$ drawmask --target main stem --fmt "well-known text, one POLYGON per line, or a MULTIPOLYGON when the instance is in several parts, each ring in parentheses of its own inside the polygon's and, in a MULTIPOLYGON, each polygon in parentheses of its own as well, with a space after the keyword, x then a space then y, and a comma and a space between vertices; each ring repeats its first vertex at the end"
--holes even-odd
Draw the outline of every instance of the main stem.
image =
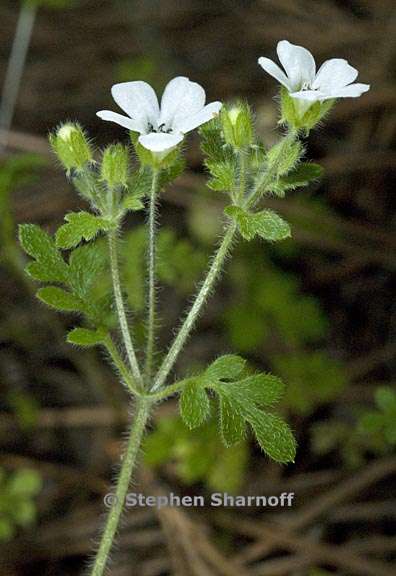
POLYGON ((183 347, 208 296, 221 272, 225 260, 230 250, 236 231, 236 223, 231 223, 228 227, 223 239, 214 258, 207 275, 187 316, 182 326, 166 356, 159 370, 151 391, 155 391, 162 387, 180 352, 183 347))
POLYGON ((122 335, 132 373, 137 384, 142 387, 142 379, 131 337, 129 330, 121 288, 117 252, 117 243, 116 232, 111 231, 108 236, 110 259, 111 271, 114 295, 118 317, 122 335))
POLYGON ((91 576, 102 576, 105 570, 113 543, 118 527, 130 483, 131 478, 141 444, 144 432, 150 413, 150 405, 145 398, 137 399, 137 409, 135 417, 130 433, 126 449, 122 459, 122 464, 115 493, 112 496, 112 505, 107 518, 104 530, 91 574, 91 576))
POLYGON ((149 219, 149 237, 148 260, 149 292, 148 290, 148 313, 147 336, 147 340, 145 364, 145 368, 144 372, 146 380, 149 381, 151 377, 154 358, 155 336, 156 306, 155 266, 156 254, 155 248, 156 234, 155 217, 156 219, 156 200, 159 172, 155 168, 152 173, 152 181, 150 198, 149 219))

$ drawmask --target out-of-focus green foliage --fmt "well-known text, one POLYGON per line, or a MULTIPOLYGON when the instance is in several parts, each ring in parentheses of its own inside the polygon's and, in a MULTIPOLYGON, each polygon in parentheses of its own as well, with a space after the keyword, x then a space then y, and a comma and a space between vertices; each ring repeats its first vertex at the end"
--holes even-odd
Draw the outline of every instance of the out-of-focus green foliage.
POLYGON ((312 350, 312 347, 326 338, 328 326, 326 318, 317 301, 311 296, 303 295, 295 277, 282 271, 271 263, 253 252, 249 251, 231 264, 231 277, 234 288, 235 302, 226 308, 223 317, 225 328, 232 345, 246 353, 259 353, 263 348, 268 350, 267 359, 275 373, 279 373, 288 384, 285 397, 285 404, 293 411, 304 414, 309 414, 319 405, 335 398, 346 385, 346 381, 341 364, 322 351, 312 350))
POLYGON ((16 247, 15 234, 15 223, 11 203, 11 193, 19 186, 28 184, 32 182, 36 179, 36 172, 46 164, 45 160, 40 156, 32 154, 15 156, 8 159, 0 164, 0 263, 15 265, 15 259, 20 250, 16 247))
POLYGON ((36 424, 39 414, 40 406, 32 395, 21 391, 11 390, 7 396, 7 403, 13 412, 21 429, 27 431, 32 429, 36 424))
POLYGON ((374 396, 375 407, 371 409, 364 407, 355 407, 353 413, 348 415, 346 419, 332 418, 328 421, 315 424, 312 430, 312 447, 315 452, 322 455, 335 451, 339 452, 345 464, 352 468, 362 465, 369 454, 379 456, 394 452, 396 445, 396 391, 388 386, 381 386, 376 389, 374 396))
POLYGON ((9 474, 2 468, 0 468, 0 541, 10 541, 14 536, 18 528, 25 528, 33 523, 36 517, 36 507, 34 499, 41 490, 42 486, 41 476, 35 470, 27 469, 21 469, 9 474))
MULTIPOLYGON (((162 228, 158 234, 157 246, 158 260, 157 271, 159 280, 165 284, 172 287, 181 295, 188 295, 193 289, 206 264, 206 256, 203 250, 194 246, 187 239, 179 239, 175 233, 169 228, 162 228)), ((144 298, 145 280, 147 234, 144 226, 138 226, 126 234, 122 247, 124 284, 127 292, 129 304, 134 311, 141 312, 144 308, 145 302, 144 298)))
POLYGON ((210 420, 197 430, 189 430, 177 416, 161 418, 156 429, 147 437, 144 445, 145 461, 149 466, 156 467, 166 464, 171 466, 180 480, 187 485, 202 482, 210 489, 228 492, 237 492, 243 483, 248 463, 248 446, 246 440, 229 448, 225 447, 218 435, 215 420, 210 420))

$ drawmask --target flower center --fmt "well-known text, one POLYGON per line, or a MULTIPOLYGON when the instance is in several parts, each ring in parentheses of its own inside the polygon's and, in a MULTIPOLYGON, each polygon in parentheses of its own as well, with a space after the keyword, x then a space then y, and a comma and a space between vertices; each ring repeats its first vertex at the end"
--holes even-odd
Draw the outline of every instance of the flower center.
POLYGON ((150 123, 148 123, 148 133, 154 132, 155 133, 168 133, 166 134, 172 133, 172 128, 168 128, 167 130, 165 123, 163 123, 156 128, 150 123))
POLYGON ((306 81, 302 83, 301 89, 302 91, 311 90, 311 86, 310 86, 309 82, 306 81))

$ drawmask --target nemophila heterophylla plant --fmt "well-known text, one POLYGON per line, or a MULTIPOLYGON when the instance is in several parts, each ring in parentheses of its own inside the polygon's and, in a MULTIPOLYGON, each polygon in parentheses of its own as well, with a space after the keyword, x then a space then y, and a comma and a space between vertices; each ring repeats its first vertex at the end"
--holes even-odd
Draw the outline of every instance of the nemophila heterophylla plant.
MULTIPOLYGON (((342 92, 324 92, 323 74, 315 85, 313 59, 306 50, 300 49, 283 62, 288 75, 275 71, 287 88, 282 97, 281 120, 288 129, 276 145, 268 150, 256 135, 251 110, 245 102, 223 107, 218 101, 207 105, 203 88, 183 77, 175 78, 166 87, 160 106, 152 88, 142 81, 116 85, 111 92, 128 117, 108 111, 100 112, 99 116, 127 128, 135 151, 133 160, 128 146, 120 143, 110 145, 98 154, 80 126, 74 123, 64 124, 50 136, 51 145, 78 192, 88 204, 88 209, 65 215, 65 221, 53 237, 36 225, 28 224, 20 226, 20 242, 32 260, 25 271, 43 285, 37 292, 39 300, 54 308, 79 315, 82 323, 67 334, 69 343, 82 347, 99 346, 105 349, 134 406, 134 414, 111 506, 93 565, 92 576, 101 576, 105 571, 147 422, 157 404, 174 395, 178 395, 181 418, 190 429, 198 427, 211 417, 217 417, 220 434, 226 446, 240 442, 250 429, 267 456, 280 463, 294 462, 296 443, 289 427, 272 409, 282 396, 284 385, 275 375, 257 372, 239 355, 227 354, 215 359, 203 372, 186 374, 182 379, 170 382, 175 364, 236 243, 241 240, 263 239, 268 242, 280 241, 291 236, 290 226, 280 215, 265 207, 266 198, 271 195, 281 196, 320 177, 321 166, 304 161, 304 138, 342 92), (210 190, 224 193, 226 201, 222 235, 207 270, 168 350, 156 350, 157 315, 156 310, 156 205, 160 194, 185 169, 180 145, 186 134, 198 126, 210 190), (133 321, 127 313, 119 265, 118 242, 127 216, 148 209, 147 292, 146 346, 144 350, 136 350, 132 329, 133 321), (307 85, 310 92, 317 90, 326 97, 308 101, 310 106, 302 114, 298 104, 307 85)), ((288 43, 283 43, 289 54, 294 52, 288 43)), ((274 73, 268 62, 264 61, 265 67, 274 73)))

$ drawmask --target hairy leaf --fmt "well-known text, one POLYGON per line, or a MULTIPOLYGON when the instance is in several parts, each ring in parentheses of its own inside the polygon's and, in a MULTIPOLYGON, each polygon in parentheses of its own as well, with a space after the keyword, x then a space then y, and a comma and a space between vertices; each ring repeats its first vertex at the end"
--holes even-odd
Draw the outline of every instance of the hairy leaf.
POLYGON ((112 228, 112 224, 108 221, 87 212, 82 211, 77 213, 71 213, 65 216, 67 223, 61 226, 56 233, 56 246, 63 249, 69 249, 78 245, 83 239, 89 241, 96 237, 99 232, 109 230, 112 228))
POLYGON ((46 304, 60 311, 83 312, 85 311, 85 306, 83 301, 79 298, 71 293, 64 290, 58 287, 50 286, 39 289, 37 293, 37 297, 46 304))
POLYGON ((210 406, 209 399, 205 390, 197 381, 193 379, 185 385, 181 394, 179 404, 181 417, 186 425, 191 429, 198 427, 207 419, 210 413, 210 406))
POLYGON ((281 379, 271 374, 255 374, 237 382, 229 383, 227 386, 231 394, 237 396, 242 401, 246 400, 256 404, 259 406, 270 406, 278 402, 284 394, 285 387, 281 379))
POLYGON ((67 338, 67 342, 81 346, 88 347, 94 346, 103 343, 106 333, 101 330, 92 330, 85 328, 75 328, 69 332, 67 338))
POLYGON ((62 282, 66 280, 69 268, 58 251, 53 240, 49 234, 36 225, 32 224, 19 225, 19 239, 22 246, 26 253, 34 258, 36 262, 32 263, 26 268, 29 275, 38 280, 47 281, 62 282))
POLYGON ((237 206, 227 206, 224 212, 233 219, 238 225, 239 230, 242 236, 247 240, 251 240, 257 235, 268 241, 273 241, 282 240, 291 236, 289 224, 273 211, 269 210, 265 210, 255 213, 250 213, 237 206))
POLYGON ((244 439, 246 428, 245 421, 238 411, 236 411, 227 396, 223 395, 219 397, 220 415, 220 429, 223 440, 226 446, 231 446, 239 442, 244 439))
POLYGON ((227 380, 236 379, 241 373, 245 367, 246 361, 238 355, 224 355, 215 360, 206 370, 204 377, 206 381, 217 381, 225 379, 227 380))

